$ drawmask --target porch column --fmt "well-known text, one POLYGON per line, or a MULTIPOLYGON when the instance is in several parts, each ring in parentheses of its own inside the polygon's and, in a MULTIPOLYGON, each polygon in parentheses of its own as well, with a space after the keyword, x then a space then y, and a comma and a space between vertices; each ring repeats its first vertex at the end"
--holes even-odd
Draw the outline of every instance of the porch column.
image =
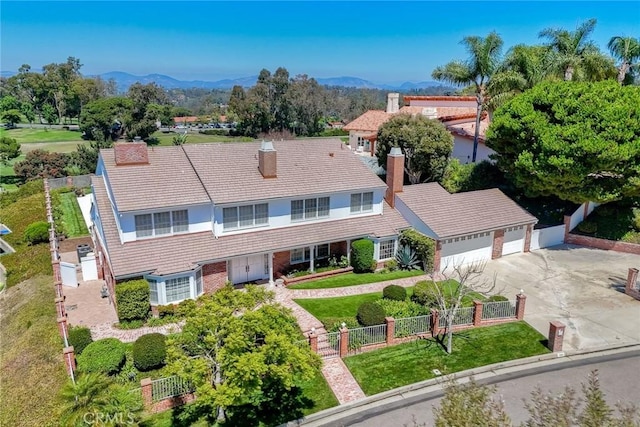
POLYGON ((351 240, 349 239, 347 239, 347 247, 346 249, 347 253, 346 255, 350 266, 351 264, 350 252, 351 240))
POLYGON ((273 261, 274 254, 273 252, 269 252, 268 257, 268 264, 269 280, 269 284, 272 285, 274 284, 274 280, 273 261))
POLYGON ((315 245, 311 246, 309 246, 310 252, 310 266, 309 270, 312 274, 314 271, 314 257, 315 245))

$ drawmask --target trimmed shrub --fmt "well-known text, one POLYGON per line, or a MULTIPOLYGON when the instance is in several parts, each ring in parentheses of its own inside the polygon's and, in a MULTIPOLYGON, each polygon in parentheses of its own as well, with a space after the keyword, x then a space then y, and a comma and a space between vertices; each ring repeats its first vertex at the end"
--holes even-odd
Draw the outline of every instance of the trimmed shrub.
POLYGON ((386 299, 380 300, 375 302, 382 307, 386 316, 393 317, 397 319, 401 318, 412 317, 429 314, 430 310, 426 307, 411 301, 401 301, 386 299))
POLYGON ((506 297, 501 295, 493 295, 487 299, 487 302, 501 302, 508 301, 510 300, 506 297))
POLYGON ((361 239, 353 242, 351 252, 351 264, 354 269, 354 273, 364 273, 373 271, 372 267, 375 262, 374 257, 374 244, 371 240, 365 239, 361 239))
POLYGON ((40 221, 29 224, 26 228, 23 234, 24 240, 30 245, 41 243, 48 242, 49 238, 49 224, 44 221, 40 221))
POLYGON ((596 232, 597 230, 597 223, 593 221, 589 220, 586 220, 582 222, 577 226, 578 231, 579 231, 586 234, 592 234, 596 232))
POLYGON ((132 349, 133 360, 136 368, 141 371, 145 371, 158 368, 164 365, 166 356, 166 338, 163 334, 157 333, 150 333, 152 334, 143 335, 134 342, 132 349))
POLYGON ((365 302, 359 306, 357 313, 357 319, 359 323, 363 326, 371 326, 383 324, 385 323, 385 312, 383 308, 379 305, 374 302, 365 302))
POLYGON ((435 241, 423 234, 413 229, 409 229, 402 232, 399 241, 401 245, 407 245, 415 251, 419 260, 423 263, 423 267, 426 272, 430 272, 433 271, 435 251, 435 241))
POLYGON ((360 325, 357 320, 353 317, 338 317, 334 318, 328 318, 324 321, 328 322, 324 326, 328 332, 338 332, 341 328, 342 323, 345 323, 346 327, 350 329, 360 327, 360 325))
POLYGON ((398 270, 399 267, 397 261, 394 259, 393 259, 385 262, 385 267, 389 272, 398 270))
POLYGON ((93 342, 93 340, 89 328, 81 326, 72 326, 69 330, 68 340, 70 345, 74 347, 75 354, 80 355, 87 346, 93 342))
POLYGON ((432 281, 420 281, 415 284, 411 300, 416 303, 422 305, 426 307, 434 308, 438 306, 438 302, 437 298, 438 292, 438 288, 436 283, 432 281))
POLYGON ((402 301, 406 300, 407 294, 406 289, 400 286, 396 285, 387 285, 383 290, 383 298, 391 300, 402 301))
POLYGON ((90 343, 81 354, 77 356, 78 369, 82 372, 86 373, 97 372, 110 375, 118 372, 125 362, 125 344, 119 340, 114 338, 106 338, 90 343))
POLYGON ((149 293, 149 285, 147 281, 143 279, 139 279, 121 283, 116 285, 115 289, 118 317, 120 321, 125 321, 142 319, 146 319, 150 310, 149 293))

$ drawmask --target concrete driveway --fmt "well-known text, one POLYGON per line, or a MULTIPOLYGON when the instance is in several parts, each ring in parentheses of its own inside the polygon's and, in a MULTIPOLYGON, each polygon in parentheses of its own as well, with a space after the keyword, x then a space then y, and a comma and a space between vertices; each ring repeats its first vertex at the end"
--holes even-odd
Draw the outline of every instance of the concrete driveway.
POLYGON ((525 316, 526 321, 547 337, 549 321, 560 321, 567 326, 564 344, 564 351, 605 348, 640 342, 640 302, 623 294, 628 270, 632 266, 640 269, 640 256, 569 245, 561 245, 528 253, 510 255, 487 263, 484 274, 491 276, 496 273, 497 286, 501 293, 512 298, 522 289, 527 296, 525 316))

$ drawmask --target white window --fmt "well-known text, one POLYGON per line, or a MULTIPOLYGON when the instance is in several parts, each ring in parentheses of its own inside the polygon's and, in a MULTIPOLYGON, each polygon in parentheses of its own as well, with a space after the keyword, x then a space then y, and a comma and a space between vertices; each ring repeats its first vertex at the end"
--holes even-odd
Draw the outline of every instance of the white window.
POLYGON ((319 218, 328 217, 330 214, 330 197, 322 197, 320 198, 313 198, 301 200, 295 200, 291 201, 291 217, 292 221, 309 220, 319 218))
POLYGON ((294 200, 292 201, 291 202, 291 217, 292 221, 299 220, 303 220, 304 218, 304 201, 302 200, 294 200))
POLYGON ((309 261, 310 259, 310 251, 309 247, 305 247, 303 248, 296 248, 290 251, 290 260, 291 264, 301 263, 302 262, 309 261))
POLYGON ((200 268, 196 273, 196 296, 202 295, 203 291, 203 282, 202 271, 200 268))
POLYGON ((180 301, 191 298, 191 292, 190 277, 188 276, 186 277, 180 277, 172 279, 168 279, 165 281, 166 303, 171 303, 180 301))
POLYGON ((313 198, 314 199, 306 199, 305 202, 305 219, 312 219, 317 217, 317 199, 313 198))
POLYGON ((151 214, 147 214, 135 215, 134 220, 135 220, 136 238, 165 235, 175 233, 188 231, 188 210, 180 210, 171 212, 158 212, 151 214))
POLYGON ((395 240, 391 239, 389 240, 384 240, 379 242, 379 259, 387 259, 395 257, 395 240))
POLYGON ((153 214, 154 230, 155 235, 162 235, 171 233, 171 217, 170 212, 159 212, 153 214))
POLYGON ((144 214, 142 215, 135 215, 135 221, 136 237, 140 238, 141 237, 147 237, 153 235, 153 229, 152 214, 144 214))
POLYGON ((370 212, 373 210, 373 192, 367 192, 363 193, 357 193, 351 194, 350 213, 370 212))
POLYGON ((158 282, 154 279, 147 279, 148 283, 149 283, 150 293, 150 303, 153 304, 157 304, 159 303, 158 290, 158 282))
POLYGON ((328 197, 320 197, 322 198, 318 198, 318 214, 317 212, 318 217, 328 217, 330 214, 330 198, 328 197))
POLYGON ((232 208, 223 208, 223 229, 234 229, 238 227, 238 210, 236 206, 232 208))
POLYGON ((249 205, 245 205, 237 207, 223 208, 223 230, 229 230, 241 228, 250 228, 256 226, 268 224, 268 203, 263 204, 249 205))
POLYGON ((172 212, 172 218, 173 232, 175 233, 184 232, 188 231, 188 210, 178 210, 172 212))

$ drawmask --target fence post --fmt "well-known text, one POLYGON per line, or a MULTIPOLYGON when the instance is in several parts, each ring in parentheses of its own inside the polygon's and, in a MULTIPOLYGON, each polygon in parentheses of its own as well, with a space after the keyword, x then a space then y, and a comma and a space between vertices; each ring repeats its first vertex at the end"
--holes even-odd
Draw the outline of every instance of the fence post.
POLYGON ((563 347, 563 341, 565 329, 565 325, 563 323, 556 321, 550 322, 548 340, 548 348, 553 352, 561 352, 563 347))
POLYGON ((347 329, 345 325, 339 329, 340 334, 339 349, 339 354, 340 358, 343 358, 347 356, 348 352, 349 336, 349 332, 348 327, 347 329))
POLYGON ((640 290, 637 285, 637 281, 639 270, 636 268, 629 268, 628 275, 625 287, 625 294, 630 296, 636 299, 640 299, 640 290))
POLYGON ((76 362, 75 358, 74 347, 72 346, 68 346, 63 349, 63 355, 67 369, 69 375, 72 376, 76 369, 76 362))
POLYGON ((524 318, 525 309, 526 301, 526 295, 522 292, 516 296, 516 316, 517 320, 523 320, 524 318))
POLYGON ((478 300, 474 300, 473 302, 474 306, 473 319, 473 325, 476 326, 480 326, 482 321, 483 306, 482 302, 478 300))
POLYGON ((57 321, 59 332, 62 338, 68 337, 67 321, 66 317, 61 317, 57 318, 57 321))
POLYGON ((153 402, 152 391, 152 382, 151 378, 145 378, 140 381, 141 387, 142 397, 144 406, 147 410, 151 410, 153 402))
POLYGON ((394 341, 395 331, 395 319, 392 317, 385 317, 386 329, 386 344, 389 345, 393 345, 394 341))
POLYGON ((312 329, 308 337, 310 347, 312 352, 317 353, 318 351, 318 337, 315 332, 316 331, 312 329))
POLYGON ((64 302, 65 298, 63 297, 56 297, 54 300, 56 307, 58 315, 59 318, 66 317, 66 315, 64 307, 64 302))
POLYGON ((434 338, 437 334, 438 336, 439 326, 439 311, 435 309, 431 309, 431 333, 434 338))

